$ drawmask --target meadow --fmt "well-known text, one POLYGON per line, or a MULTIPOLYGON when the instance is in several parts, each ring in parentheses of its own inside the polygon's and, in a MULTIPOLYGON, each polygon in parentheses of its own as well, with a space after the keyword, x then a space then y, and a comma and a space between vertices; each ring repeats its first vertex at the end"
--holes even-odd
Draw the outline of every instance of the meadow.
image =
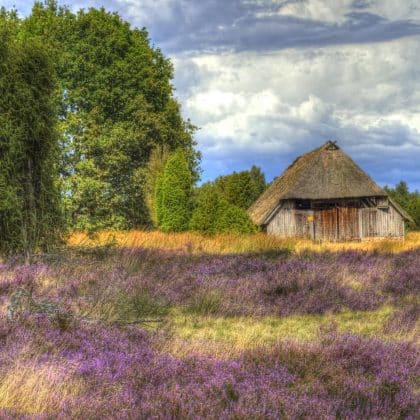
POLYGON ((410 233, 406 240, 340 244, 318 244, 297 240, 282 240, 262 235, 224 235, 208 237, 190 233, 104 232, 94 235, 74 232, 65 247, 55 254, 37 256, 31 265, 25 265, 17 258, 5 260, 0 267, 0 418, 157 418, 217 418, 228 419, 299 418, 342 419, 379 418, 416 418, 420 409, 419 354, 420 233, 410 233))

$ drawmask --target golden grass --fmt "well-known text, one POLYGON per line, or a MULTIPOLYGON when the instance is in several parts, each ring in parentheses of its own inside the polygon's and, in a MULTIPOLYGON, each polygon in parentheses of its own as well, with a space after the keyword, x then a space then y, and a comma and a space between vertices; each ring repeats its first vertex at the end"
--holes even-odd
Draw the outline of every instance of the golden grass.
POLYGON ((315 243, 308 240, 290 238, 284 239, 260 233, 246 235, 224 234, 212 236, 207 236, 192 232, 176 233, 165 233, 157 231, 145 231, 133 230, 131 231, 102 231, 90 236, 83 232, 73 232, 68 239, 68 245, 78 247, 90 247, 112 245, 120 247, 142 247, 152 249, 160 249, 181 251, 194 254, 227 254, 254 253, 276 251, 287 249, 297 253, 307 251, 323 252, 328 251, 335 252, 353 249, 368 251, 389 252, 395 253, 420 248, 420 232, 412 232, 408 233, 405 240, 382 240, 366 242, 327 243, 315 243))
POLYGON ((313 341, 325 330, 329 329, 363 335, 380 337, 384 339, 414 339, 414 334, 400 336, 396 334, 384 334, 384 327, 395 309, 390 304, 373 311, 344 311, 338 314, 312 315, 293 315, 286 317, 277 317, 273 316, 261 318, 243 317, 224 317, 202 316, 186 313, 179 309, 172 309, 170 316, 170 330, 173 338, 165 346, 165 350, 179 357, 185 357, 192 353, 212 355, 219 358, 232 357, 245 350, 260 347, 270 347, 277 342, 285 340, 294 340, 306 342, 313 341))
POLYGON ((67 379, 61 372, 59 367, 52 364, 39 367, 36 363, 18 362, 0 379, 0 408, 5 409, 11 409, 23 414, 47 414, 56 411, 62 403, 80 394, 83 389, 82 383, 67 379))

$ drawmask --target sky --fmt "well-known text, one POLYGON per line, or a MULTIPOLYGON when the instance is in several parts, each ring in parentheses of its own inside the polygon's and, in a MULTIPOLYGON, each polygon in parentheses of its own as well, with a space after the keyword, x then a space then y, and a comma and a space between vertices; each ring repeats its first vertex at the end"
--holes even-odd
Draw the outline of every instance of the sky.
MULTIPOLYGON (((203 181, 256 165, 262 168, 268 181, 279 175, 298 156, 332 139, 381 185, 393 185, 402 180, 406 180, 411 189, 420 189, 420 0, 101 0, 68 0, 62 3, 74 9, 104 6, 107 10, 116 11, 134 26, 147 28, 154 46, 159 47, 172 60, 175 70, 175 94, 182 106, 183 116, 199 127, 196 137, 202 156, 203 181)), ((10 8, 13 4, 23 16, 30 12, 31 1, 0 1, 0 5, 10 8)))

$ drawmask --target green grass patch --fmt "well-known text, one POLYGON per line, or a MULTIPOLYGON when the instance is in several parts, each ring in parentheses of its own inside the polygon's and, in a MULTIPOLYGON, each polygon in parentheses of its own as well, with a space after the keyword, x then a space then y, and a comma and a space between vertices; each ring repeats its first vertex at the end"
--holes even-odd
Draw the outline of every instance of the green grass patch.
POLYGON ((320 332, 326 329, 333 329, 342 332, 346 331, 367 336, 383 336, 384 326, 389 317, 393 314, 394 310, 391 306, 385 306, 375 311, 345 311, 338 314, 312 315, 296 315, 285 317, 266 317, 262 318, 242 317, 231 317, 227 318, 205 315, 193 314, 177 309, 172 309, 170 313, 171 322, 174 334, 182 339, 229 343, 238 348, 246 348, 264 345, 269 345, 277 341, 287 339, 295 339, 303 341, 310 341, 316 338, 320 332))

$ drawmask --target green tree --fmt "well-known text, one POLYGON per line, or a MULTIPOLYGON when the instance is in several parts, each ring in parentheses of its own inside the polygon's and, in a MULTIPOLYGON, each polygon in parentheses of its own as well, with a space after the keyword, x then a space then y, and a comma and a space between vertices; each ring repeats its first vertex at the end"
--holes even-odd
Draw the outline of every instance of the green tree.
POLYGON ((413 193, 408 206, 407 210, 409 214, 413 217, 417 229, 420 229, 420 193, 416 191, 417 192, 413 193))
POLYGON ((218 233, 252 233, 256 232, 256 228, 250 219, 247 213, 244 209, 229 203, 225 200, 221 199, 219 203, 218 208, 217 214, 215 220, 215 224, 214 231, 218 233))
POLYGON ((391 188, 387 186, 384 188, 391 198, 395 200, 413 219, 416 225, 410 227, 420 229, 420 194, 418 191, 410 192, 407 183, 401 180, 395 187, 396 188, 391 188))
POLYGON ((262 193, 266 187, 265 177, 260 168, 253 166, 249 171, 235 172, 229 175, 217 178, 214 182, 217 189, 221 196, 229 203, 243 209, 248 209, 262 193))
POLYGON ((212 234, 216 233, 216 218, 218 214, 218 209, 220 201, 220 197, 214 185, 208 183, 205 184, 199 189, 195 199, 195 207, 193 211, 189 226, 190 230, 208 234, 212 234))
POLYGON ((63 228, 60 207, 57 164, 58 160, 58 148, 56 128, 56 107, 54 101, 54 70, 47 51, 38 41, 25 37, 18 39, 10 33, 9 29, 5 25, 1 29, 2 41, 0 51, 0 155, 0 248, 3 253, 23 252, 29 260, 33 250, 44 250, 57 243, 63 228))
POLYGON ((214 184, 207 183, 201 187, 196 198, 196 205, 193 212, 190 223, 190 229, 196 231, 207 234, 226 233, 252 233, 256 231, 256 227, 254 226, 247 213, 244 209, 229 203, 218 191, 214 184))
POLYGON ((193 175, 189 166, 187 158, 182 150, 178 148, 169 158, 162 173, 158 176, 156 188, 157 219, 161 230, 167 232, 172 231, 177 232, 187 230, 191 216, 192 204, 193 175))
POLYGON ((411 196, 407 183, 403 181, 400 181, 393 189, 388 187, 385 187, 387 193, 405 209, 407 209, 410 201, 411 196))
POLYGON ((173 68, 171 63, 158 48, 151 48, 147 30, 133 28, 116 13, 110 13, 103 9, 91 9, 74 13, 65 7, 59 7, 56 1, 35 2, 31 15, 19 27, 20 33, 29 33, 40 38, 53 58, 58 79, 57 96, 59 100, 62 187, 68 223, 75 228, 92 229, 111 227, 120 228, 130 228, 149 225, 150 221, 146 200, 145 168, 153 148, 166 146, 171 152, 181 147, 184 151, 195 179, 197 179, 199 155, 194 148, 193 132, 195 128, 181 117, 180 106, 174 98, 172 84, 173 68))

